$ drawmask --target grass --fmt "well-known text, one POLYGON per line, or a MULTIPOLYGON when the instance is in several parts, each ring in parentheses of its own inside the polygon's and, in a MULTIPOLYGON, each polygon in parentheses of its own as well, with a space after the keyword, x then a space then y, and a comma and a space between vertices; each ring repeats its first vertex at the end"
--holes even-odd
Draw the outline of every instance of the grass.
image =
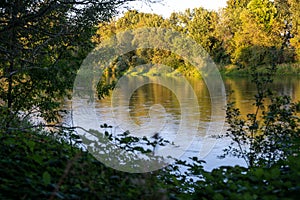
MULTIPOLYGON (((181 67, 175 70, 170 69, 172 68, 148 67, 138 67, 140 68, 136 68, 126 73, 133 76, 176 76, 181 76, 183 75, 189 77, 194 77, 201 78, 201 75, 197 69, 193 67, 193 68, 188 69, 181 67)), ((220 72, 223 76, 234 77, 242 77, 249 76, 252 72, 250 67, 246 68, 240 68, 236 65, 230 64, 232 65, 228 65, 219 67, 220 72)), ((300 63, 283 63, 285 64, 281 64, 277 65, 277 69, 276 76, 300 76, 300 63)), ((257 72, 263 73, 267 73, 267 68, 268 66, 263 65, 257 67, 257 72)))
MULTIPOLYGON (((292 75, 295 76, 300 76, 300 63, 284 63, 286 64, 281 64, 277 65, 277 69, 276 76, 288 76, 292 75)), ((220 67, 220 71, 222 75, 227 76, 239 76, 244 77, 242 76, 247 76, 251 73, 251 69, 249 68, 245 68, 239 69, 238 66, 234 65, 226 65, 228 66, 220 67)), ((264 73, 268 72, 267 71, 267 67, 269 66, 261 66, 257 67, 257 72, 264 73)))

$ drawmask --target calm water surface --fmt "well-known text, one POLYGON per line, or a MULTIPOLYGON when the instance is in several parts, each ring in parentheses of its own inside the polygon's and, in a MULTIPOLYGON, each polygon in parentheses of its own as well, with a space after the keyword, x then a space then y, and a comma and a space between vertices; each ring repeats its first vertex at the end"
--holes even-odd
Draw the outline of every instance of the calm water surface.
MULTIPOLYGON (((173 141, 184 126, 184 131, 196 130, 197 134, 190 146, 185 151, 182 158, 193 156, 197 156, 207 162, 205 169, 210 170, 221 165, 245 165, 244 161, 234 158, 218 159, 217 156, 222 155, 222 149, 229 145, 230 141, 225 139, 217 140, 211 138, 211 135, 219 135, 226 130, 226 124, 216 121, 211 120, 215 118, 224 118, 224 109, 214 113, 212 117, 212 110, 211 99, 207 87, 203 80, 195 79, 189 79, 189 82, 198 100, 197 105, 189 103, 190 91, 189 87, 184 84, 179 84, 176 77, 168 77, 174 85, 173 88, 177 88, 175 92, 164 86, 157 84, 147 84, 136 89, 132 94, 128 103, 124 110, 124 103, 121 103, 123 97, 115 97, 113 105, 112 98, 108 97, 102 100, 97 101, 95 105, 95 112, 98 120, 85 120, 75 115, 77 122, 81 120, 87 129, 92 128, 102 131, 99 125, 106 123, 113 126, 112 133, 117 134, 126 131, 122 124, 122 116, 129 118, 132 124, 140 128, 145 136, 150 136, 157 132, 166 139, 173 141), (221 126, 223 128, 211 130, 208 135, 208 130, 213 122, 213 127, 221 126), (179 91, 181 98, 177 97, 179 91), (218 131, 214 132, 214 130, 223 130, 222 132, 218 131), (116 112, 118 116, 116 121, 116 112), (187 99, 182 98, 186 96, 187 99)), ((236 106, 240 109, 242 114, 253 113, 255 108, 253 104, 256 91, 255 86, 249 78, 225 78, 224 83, 226 91, 235 91, 230 95, 229 99, 236 102, 236 106)), ((300 101, 300 78, 296 77, 286 77, 282 78, 276 78, 271 88, 280 95, 290 95, 294 101, 300 101)), ((150 79, 156 77, 140 77, 140 79, 150 79)), ((135 84, 133 81, 128 84, 135 84)), ((78 108, 81 105, 77 104, 78 108)))

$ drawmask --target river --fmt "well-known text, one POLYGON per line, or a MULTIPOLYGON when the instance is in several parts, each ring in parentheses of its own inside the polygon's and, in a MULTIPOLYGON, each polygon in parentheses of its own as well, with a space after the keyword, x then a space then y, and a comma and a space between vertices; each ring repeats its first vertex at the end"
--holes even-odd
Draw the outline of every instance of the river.
MULTIPOLYGON (((188 84, 179 82, 182 80, 175 77, 166 77, 174 85, 163 85, 151 80, 157 79, 157 77, 140 77, 140 82, 150 83, 136 88, 130 95, 125 97, 119 94, 96 101, 92 106, 92 110, 80 109, 84 103, 73 102, 73 119, 76 125, 80 125, 87 129, 95 129, 103 132, 105 130, 99 127, 105 123, 114 127, 110 130, 113 135, 129 130, 138 137, 146 136, 150 137, 157 132, 162 137, 170 141, 175 141, 184 147, 180 154, 179 158, 184 159, 188 157, 195 156, 205 161, 204 168, 210 170, 222 165, 238 165, 245 166, 245 162, 240 159, 229 157, 222 159, 217 157, 223 154, 223 149, 230 144, 230 140, 226 139, 215 139, 210 136, 223 134, 226 130, 225 117, 225 106, 221 107, 214 111, 210 94, 203 80, 194 78, 188 79, 188 84), (192 98, 195 96, 196 100, 192 98)), ((248 78, 244 77, 238 78, 223 78, 226 93, 229 94, 229 91, 234 91, 227 99, 236 102, 236 107, 238 107, 243 115, 254 112, 254 96, 256 92, 255 84, 248 78)), ((291 96, 294 101, 300 101, 300 81, 299 77, 281 77, 275 79, 271 86, 272 90, 281 95, 285 94, 291 96)), ((128 81, 128 88, 134 88, 137 81, 128 81)))

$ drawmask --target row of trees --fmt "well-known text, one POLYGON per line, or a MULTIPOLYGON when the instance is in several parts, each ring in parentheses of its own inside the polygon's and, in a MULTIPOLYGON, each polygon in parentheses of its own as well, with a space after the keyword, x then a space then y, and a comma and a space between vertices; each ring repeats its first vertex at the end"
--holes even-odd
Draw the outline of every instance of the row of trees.
MULTIPOLYGON (((165 19, 160 15, 140 13, 134 10, 126 13, 120 18, 107 23, 101 23, 98 27, 97 33, 93 38, 94 42, 99 43, 118 32, 145 26, 165 28, 169 28, 177 31, 189 36, 202 45, 205 50, 213 57, 214 61, 222 65, 234 64, 243 67, 247 67, 255 65, 270 65, 300 61, 300 36, 299 31, 300 17, 299 13, 300 2, 297 0, 277 0, 273 1, 265 0, 229 0, 226 7, 218 12, 213 11, 209 11, 203 8, 188 9, 184 12, 172 13, 170 17, 165 19)), ((157 50, 142 51, 136 52, 126 57, 122 60, 129 65, 133 56, 138 56, 141 62, 151 62, 167 64, 171 63, 176 66, 184 65, 186 68, 188 64, 178 58, 170 52, 164 52, 157 50)))

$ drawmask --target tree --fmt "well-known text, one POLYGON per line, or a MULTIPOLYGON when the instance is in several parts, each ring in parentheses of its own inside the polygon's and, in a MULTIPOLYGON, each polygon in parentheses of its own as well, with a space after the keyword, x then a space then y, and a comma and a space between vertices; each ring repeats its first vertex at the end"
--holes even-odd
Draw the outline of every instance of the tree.
MULTIPOLYGON (((160 16, 156 14, 140 13, 135 10, 130 10, 124 14, 124 16, 118 19, 108 22, 104 22, 99 24, 96 33, 93 37, 93 42, 99 44, 105 40, 122 31, 135 29, 143 27, 168 28, 168 29, 178 27, 178 25, 172 25, 169 20, 165 20, 160 16)), ((148 63, 159 64, 165 64, 169 66, 173 66, 175 68, 179 67, 178 63, 182 64, 182 59, 180 60, 174 53, 164 50, 156 48, 151 49, 138 49, 132 52, 129 52, 121 56, 115 60, 109 68, 106 68, 106 73, 104 73, 104 76, 111 76, 117 78, 121 76, 126 71, 134 68, 135 66, 148 63)), ((132 42, 139 39, 137 38, 132 38, 132 42)), ((101 85, 100 89, 105 89, 101 85)), ((148 72, 147 70, 143 70, 143 72, 148 72)), ((181 17, 181 15, 177 15, 181 17)))
POLYGON ((240 16, 242 12, 246 9, 248 4, 251 0, 229 0, 228 2, 227 0, 227 5, 224 9, 220 11, 220 19, 217 28, 217 32, 223 42, 223 45, 227 53, 227 54, 232 55, 235 50, 235 43, 234 38, 235 34, 241 30, 242 28, 242 23, 240 19, 240 16))
POLYGON ((81 61, 92 47, 90 39, 94 31, 94 26, 100 22, 109 20, 112 16, 116 14, 118 7, 131 0, 108 1, 104 0, 60 0, 56 1, 48 0, 14 0, 10 1, 1 1, 0 12, 0 53, 1 57, 0 66, 0 102, 1 108, 0 112, 2 117, 0 126, 4 126, 7 130, 13 126, 14 119, 18 118, 25 119, 34 114, 43 118, 48 121, 57 121, 60 105, 61 98, 68 94, 68 90, 71 89, 76 71, 80 65, 81 61))
POLYGON ((248 4, 246 9, 243 10, 240 14, 240 18, 242 25, 240 30, 236 32, 233 39, 235 45, 234 50, 231 55, 233 62, 243 66, 256 65, 266 65, 275 64, 283 62, 280 55, 282 53, 281 48, 283 42, 283 38, 281 36, 281 32, 283 29, 283 25, 278 19, 277 10, 273 3, 267 0, 261 1, 255 0, 251 0, 248 4))
POLYGON ((241 114, 240 109, 235 107, 235 102, 229 101, 226 112, 226 120, 228 124, 227 132, 222 136, 229 137, 231 140, 231 145, 225 148, 223 157, 229 155, 244 159, 248 167, 270 167, 281 161, 286 161, 287 158, 295 156, 299 150, 300 119, 296 116, 299 114, 300 102, 292 102, 290 96, 279 96, 271 90, 273 79, 277 69, 275 66, 268 68, 266 74, 258 73, 255 65, 251 69, 251 73, 252 81, 255 85, 256 89, 256 93, 254 96, 254 104, 255 108, 253 113, 248 113, 246 116, 241 114))
POLYGON ((290 10, 292 25, 291 31, 292 37, 291 41, 290 39, 291 46, 295 49, 297 57, 296 59, 299 61, 300 61, 300 23, 300 11, 299 9, 300 5, 300 1, 298 0, 288 0, 290 10))
POLYGON ((186 16, 187 20, 186 30, 187 34, 203 47, 217 63, 226 62, 226 54, 224 50, 222 42, 222 38, 218 35, 217 28, 219 20, 219 16, 217 12, 213 11, 210 11, 200 7, 201 8, 196 8, 191 11, 187 10, 184 14, 186 16))

